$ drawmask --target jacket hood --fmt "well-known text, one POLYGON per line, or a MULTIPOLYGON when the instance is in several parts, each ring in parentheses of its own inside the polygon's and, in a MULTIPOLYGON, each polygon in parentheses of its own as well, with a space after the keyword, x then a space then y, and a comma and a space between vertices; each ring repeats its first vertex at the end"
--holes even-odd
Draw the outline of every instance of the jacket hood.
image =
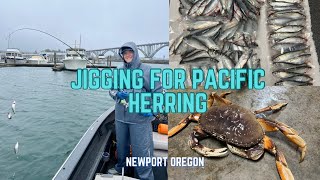
POLYGON ((119 54, 122 59, 124 64, 124 68, 129 68, 134 69, 139 67, 140 65, 141 64, 139 55, 137 46, 136 45, 134 42, 128 42, 124 44, 123 44, 119 50, 119 54), (129 63, 127 63, 124 59, 123 55, 121 53, 123 48, 124 49, 126 48, 131 48, 133 51, 134 55, 132 61, 129 63))

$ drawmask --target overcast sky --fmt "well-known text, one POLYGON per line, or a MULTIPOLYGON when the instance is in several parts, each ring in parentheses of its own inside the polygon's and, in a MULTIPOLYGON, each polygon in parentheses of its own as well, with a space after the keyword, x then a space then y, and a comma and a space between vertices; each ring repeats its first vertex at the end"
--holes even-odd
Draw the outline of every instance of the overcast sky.
MULTIPOLYGON (((27 27, 42 30, 51 34, 59 38, 68 44, 74 46, 76 40, 78 44, 81 33, 82 45, 86 50, 114 47, 118 47, 128 41, 133 41, 138 44, 169 41, 168 29, 169 25, 169 2, 165 0, 71 0, 1 0, 0 11, 0 50, 5 50, 7 47, 7 37, 9 33, 17 29, 27 27)), ((25 30, 15 32, 10 39, 10 47, 18 48, 22 51, 39 51, 47 48, 65 50, 66 46, 54 39, 48 36, 34 31, 25 30)), ((164 48, 158 55, 168 57, 168 48, 164 48)))

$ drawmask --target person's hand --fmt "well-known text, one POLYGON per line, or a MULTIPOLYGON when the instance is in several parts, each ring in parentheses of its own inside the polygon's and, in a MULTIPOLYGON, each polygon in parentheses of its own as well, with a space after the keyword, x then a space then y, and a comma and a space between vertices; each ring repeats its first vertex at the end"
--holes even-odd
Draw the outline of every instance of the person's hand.
POLYGON ((128 92, 122 91, 118 91, 120 92, 117 92, 116 96, 121 100, 122 100, 128 97, 128 95, 129 97, 128 92))
POLYGON ((148 117, 153 116, 153 113, 141 113, 144 117, 148 117))

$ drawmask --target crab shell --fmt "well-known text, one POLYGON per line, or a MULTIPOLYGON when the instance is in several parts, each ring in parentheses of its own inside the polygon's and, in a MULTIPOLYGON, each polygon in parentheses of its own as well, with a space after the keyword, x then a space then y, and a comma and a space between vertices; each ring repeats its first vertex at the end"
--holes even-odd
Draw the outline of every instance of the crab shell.
POLYGON ((235 145, 241 147, 250 147, 257 144, 262 141, 265 133, 258 121, 256 119, 255 115, 249 110, 234 104, 231 105, 213 106, 205 113, 201 116, 199 120, 199 124, 200 128, 209 134, 226 143, 235 145))

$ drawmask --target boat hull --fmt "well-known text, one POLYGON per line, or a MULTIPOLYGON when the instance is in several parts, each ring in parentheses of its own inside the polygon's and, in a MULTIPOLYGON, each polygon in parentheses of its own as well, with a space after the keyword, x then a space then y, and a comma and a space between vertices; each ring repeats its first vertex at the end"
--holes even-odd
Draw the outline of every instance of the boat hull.
POLYGON ((28 61, 27 60, 23 59, 14 59, 16 60, 12 59, 7 59, 5 60, 7 64, 24 64, 28 61))
POLYGON ((41 60, 27 60, 27 63, 30 64, 45 64, 48 62, 41 60))
POLYGON ((74 70, 86 68, 87 61, 86 60, 76 59, 65 59, 64 61, 63 59, 64 66, 66 70, 74 70))

